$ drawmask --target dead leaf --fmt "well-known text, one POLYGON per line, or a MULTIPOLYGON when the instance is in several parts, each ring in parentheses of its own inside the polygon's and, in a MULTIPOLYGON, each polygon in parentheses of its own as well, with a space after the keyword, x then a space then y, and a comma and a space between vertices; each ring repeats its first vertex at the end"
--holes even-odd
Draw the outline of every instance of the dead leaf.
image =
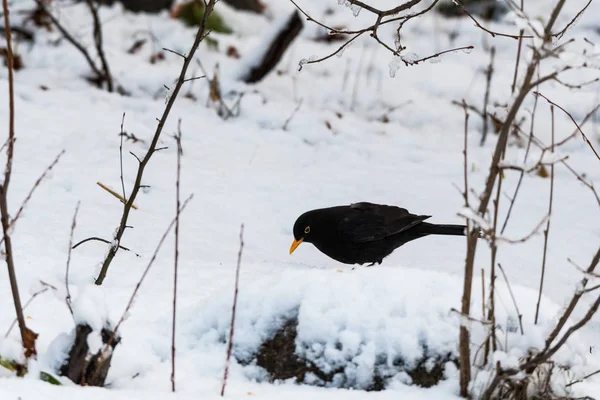
POLYGON ((23 343, 25 350, 25 354, 26 358, 28 358, 32 356, 37 354, 36 347, 36 340, 38 336, 38 334, 29 329, 30 328, 25 327, 25 333, 23 339, 23 343))
POLYGON ((544 165, 542 165, 537 169, 536 174, 536 175, 542 178, 547 178, 549 177, 549 173, 544 165))
POLYGON ((132 54, 136 54, 143 46, 147 41, 146 37, 135 41, 131 47, 127 50, 127 53, 132 54))
POLYGON ((227 56, 232 58, 237 59, 241 58, 241 57, 236 47, 231 45, 227 47, 226 54, 227 56))

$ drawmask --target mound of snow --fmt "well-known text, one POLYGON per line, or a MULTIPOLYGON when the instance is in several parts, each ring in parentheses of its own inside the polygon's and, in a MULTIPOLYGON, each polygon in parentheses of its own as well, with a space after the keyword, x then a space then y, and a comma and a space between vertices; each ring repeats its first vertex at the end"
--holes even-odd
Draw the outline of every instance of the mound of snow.
MULTIPOLYGON (((401 268, 372 267, 342 272, 327 270, 297 270, 283 269, 280 273, 253 279, 251 284, 240 286, 234 338, 233 355, 247 377, 260 380, 271 380, 278 377, 262 368, 265 356, 260 354, 276 335, 292 335, 295 345, 294 357, 308 366, 301 376, 303 383, 328 386, 364 389, 385 388, 414 383, 410 371, 418 367, 428 371, 441 366, 445 379, 457 380, 455 363, 445 361, 457 359, 460 318, 451 309, 459 309, 463 282, 457 277, 441 273, 401 268)), ((513 365, 531 349, 542 349, 546 334, 552 327, 560 308, 546 298, 542 299, 539 324, 533 325, 533 315, 523 314, 524 336, 510 321, 518 320, 510 296, 503 282, 497 281, 497 312, 499 349, 493 356, 505 366, 513 365)), ((184 324, 194 338, 192 347, 213 354, 217 348, 224 353, 231 320, 232 292, 218 294, 195 309, 184 312, 188 321, 184 324)), ((583 363, 587 348, 574 335, 562 352, 557 353, 555 361, 571 367, 583 363)), ((521 311, 533 311, 538 293, 527 288, 512 287, 521 311)), ((487 329, 481 324, 471 323, 473 354, 487 335, 487 329)), ((473 316, 481 313, 479 290, 473 290, 473 316)), ((273 357, 286 357, 276 346, 273 357)), ((272 362, 287 362, 280 359, 272 362)))

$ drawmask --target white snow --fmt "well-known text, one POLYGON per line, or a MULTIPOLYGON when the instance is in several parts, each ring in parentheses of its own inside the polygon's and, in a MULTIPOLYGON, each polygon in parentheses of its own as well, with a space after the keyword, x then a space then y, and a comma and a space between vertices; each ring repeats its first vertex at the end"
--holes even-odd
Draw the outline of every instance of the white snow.
MULTIPOLYGON (((138 163, 128 152, 143 156, 164 108, 166 89, 180 73, 181 58, 170 53, 154 64, 148 60, 164 47, 187 54, 196 31, 162 15, 125 13, 120 6, 100 7, 106 54, 115 78, 131 95, 110 94, 92 87, 84 78, 91 72, 80 54, 55 31, 36 30, 36 44, 20 43, 16 47, 25 67, 15 74, 16 146, 9 207, 13 215, 40 174, 63 148, 67 153, 39 187, 14 228, 13 244, 22 303, 40 288, 40 280, 57 287, 36 297, 25 311, 28 326, 38 334, 38 357, 26 378, 0 377, 0 399, 165 399, 217 398, 220 390, 231 309, 240 222, 245 222, 245 242, 234 344, 235 357, 249 357, 288 317, 299 315, 297 351, 325 368, 343 367, 355 388, 368 386, 374 367, 385 368, 395 355, 413 362, 420 357, 423 341, 433 350, 456 352, 460 317, 449 310, 460 309, 465 252, 464 237, 430 237, 406 244, 372 269, 338 264, 307 244, 288 256, 294 220, 308 209, 362 201, 399 205, 439 223, 461 223, 463 172, 464 111, 450 102, 463 100, 482 107, 489 45, 497 46, 489 109, 502 119, 513 96, 511 90, 517 45, 514 39, 486 36, 468 19, 446 19, 431 13, 406 24, 403 30, 404 57, 414 53, 422 57, 452 48, 474 45, 472 53, 456 51, 410 68, 365 34, 338 56, 297 70, 299 60, 321 58, 337 50, 342 42, 325 43, 312 40, 322 29, 309 21, 275 70, 259 84, 246 86, 234 80, 241 61, 225 55, 228 46, 234 46, 246 61, 255 58, 269 33, 295 9, 283 0, 262 0, 269 7, 265 17, 237 12, 220 2, 216 8, 235 20, 233 35, 210 34, 219 44, 216 50, 202 43, 196 56, 210 72, 218 62, 224 97, 236 99, 234 91, 244 91, 239 117, 224 121, 207 105, 208 83, 202 80, 185 83, 158 144, 168 149, 155 153, 142 179, 149 187, 140 192, 122 243, 133 252, 119 251, 101 288, 92 285, 109 245, 93 240, 73 250, 69 278, 75 319, 65 305, 65 269, 71 220, 76 203, 81 200, 74 242, 96 235, 111 242, 124 206, 96 185, 99 180, 120 193, 119 134, 122 114, 126 112, 124 129, 144 142, 124 141, 124 183, 129 194, 138 163), (172 136, 181 117, 183 138, 181 197, 196 193, 181 219, 178 302, 176 394, 170 394, 173 240, 167 240, 120 330, 122 340, 114 352, 107 388, 81 388, 61 378, 62 388, 39 381, 37 371, 55 372, 66 355, 76 322, 86 322, 96 329, 119 319, 158 241, 175 212, 176 147, 172 136), (149 39, 137 54, 126 52, 141 37, 149 39), (301 106, 283 131, 283 125, 302 100, 301 106)), ((557 163, 540 324, 532 325, 542 262, 543 234, 522 243, 501 246, 496 259, 504 267, 523 317, 525 335, 521 336, 513 303, 501 273, 496 280, 500 348, 492 357, 512 366, 532 347, 539 349, 564 306, 578 288, 583 274, 567 262, 567 258, 587 269, 600 239, 600 213, 594 196, 561 165, 557 163)), ((269 384, 259 367, 232 362, 226 398, 299 399, 458 399, 458 372, 451 362, 445 366, 446 380, 428 390, 409 385, 410 376, 395 371, 384 392, 315 387, 287 382, 269 384)), ((518 238, 528 235, 547 213, 550 181, 533 174, 527 175, 503 237, 518 238)), ((553 359, 570 366, 573 377, 556 377, 558 387, 600 368, 599 315, 588 324, 553 359)), ((600 35, 596 30, 600 3, 594 3, 557 45, 574 38, 573 51, 545 65, 542 73, 582 60, 579 51, 585 48, 596 66, 600 35)), ((374 22, 374 15, 363 9, 357 16, 334 0, 302 0, 297 3, 311 16, 330 25, 358 29, 374 22)), ((496 138, 492 128, 485 146, 479 146, 481 119, 472 112, 469 123, 469 185, 477 194, 483 188, 496 138)), ((539 91, 568 110, 579 123, 598 102, 598 83, 574 91, 549 81, 539 91)), ((3 338, 15 315, 7 277, 0 275, 0 357, 21 360, 18 328, 3 338)), ((600 187, 598 161, 584 142, 575 138, 556 151, 584 178, 600 187)), ((91 20, 84 3, 61 7, 60 18, 93 53, 91 20)), ((472 316, 482 320, 480 271, 490 278, 490 251, 482 240, 475 261, 472 316)), ((539 99, 535 123, 536 135, 548 146, 552 135, 549 105, 539 99)), ((0 64, 0 131, 5 133, 8 122, 7 71, 0 64)), ((600 375, 570 386, 573 395, 600 397, 600 375)), ((555 109, 556 142, 568 137, 576 129, 568 117, 555 109)), ((573 84, 597 79, 599 71, 589 68, 566 72, 563 81, 573 84)), ((511 137, 506 163, 522 166, 526 148, 511 137)), ((556 24, 562 29, 588 1, 571 0, 556 24)), ((548 0, 527 0, 527 12, 547 19, 548 0)), ((582 128, 595 147, 600 148, 597 115, 582 128)), ((486 27, 504 32, 518 31, 514 18, 486 23, 486 27)), ((520 172, 506 170, 502 192, 511 197, 520 172)), ((530 94, 518 118, 527 132, 535 97, 530 94)), ((493 372, 483 369, 474 377, 473 394, 481 392, 493 372)), ((598 294, 585 294, 571 319, 575 323, 598 294)), ((486 327, 472 322, 473 354, 481 343, 486 327)), ((383 26, 377 34, 393 46, 395 26, 383 26)), ((379 0, 368 3, 383 10, 397 5, 397 1, 379 0)), ((503 193, 498 211, 503 223, 509 204, 503 193)), ((20 10, 34 7, 29 0, 11 3, 20 10)), ((530 47, 525 47, 519 69, 522 73, 530 47)), ((188 76, 202 74, 194 61, 188 76)), ((13 22, 18 25, 24 15, 12 11, 13 22)), ((539 159, 539 150, 532 149, 529 162, 539 159)), ((477 224, 489 227, 489 219, 478 219, 477 224)))

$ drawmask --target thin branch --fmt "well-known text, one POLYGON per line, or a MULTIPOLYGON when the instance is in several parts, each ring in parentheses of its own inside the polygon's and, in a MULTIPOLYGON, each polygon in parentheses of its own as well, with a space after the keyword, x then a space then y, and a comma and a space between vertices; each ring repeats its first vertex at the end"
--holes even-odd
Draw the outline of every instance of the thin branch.
POLYGON ((296 106, 288 118, 287 118, 282 127, 282 130, 286 131, 289 124, 295 115, 299 110, 302 105, 303 101, 303 98, 301 98, 298 102, 296 106))
POLYGON ((577 20, 584 13, 588 7, 592 2, 592 0, 589 0, 588 2, 562 30, 555 34, 555 36, 559 39, 561 39, 566 32, 577 20))
POLYGON ((175 136, 177 147, 177 158, 176 181, 176 210, 177 210, 175 222, 175 241, 174 264, 173 302, 172 321, 172 338, 171 349, 172 363, 171 378, 172 392, 175 392, 175 376, 176 354, 176 321, 177 299, 178 268, 179 254, 179 220, 180 198, 180 183, 181 169, 182 143, 181 119, 178 120, 178 132, 175 136))
POLYGON ((125 136, 124 129, 124 125, 125 111, 122 116, 121 126, 120 137, 119 156, 120 166, 120 178, 122 189, 122 200, 126 199, 126 194, 124 182, 123 165, 123 137, 125 136))
MULTIPOLYGON (((86 243, 86 242, 94 240, 95 241, 99 241, 107 244, 111 244, 111 242, 105 239, 97 237, 92 237, 82 240, 73 246, 72 247, 73 250, 82 244, 86 243)), ((130 249, 124 246, 119 245, 119 248, 124 250, 127 251, 131 251, 130 249)), ((139 257, 140 255, 136 253, 134 253, 135 255, 139 257)))
POLYGON ((587 375, 586 375, 580 379, 573 381, 565 385, 565 387, 569 387, 577 383, 580 383, 589 378, 600 373, 600 369, 597 370, 587 375))
MULTIPOLYGON (((52 163, 45 169, 41 176, 37 179, 25 198, 22 203, 15 216, 10 223, 10 227, 12 228, 18 220, 24 209, 32 197, 33 194, 38 187, 48 174, 49 174, 65 152, 65 150, 61 150, 61 151, 56 157, 52 163)), ((3 239, 0 242, 1 243, 3 239)))
POLYGON ((465 51, 469 51, 475 48, 471 45, 467 46, 466 46, 445 50, 426 57, 420 59, 414 60, 408 60, 402 59, 402 60, 407 66, 412 65, 416 65, 420 63, 440 56, 447 53, 459 51, 460 50, 465 51))
POLYGON ((235 283, 234 296, 232 308, 231 326, 230 327, 229 338, 224 374, 221 391, 221 397, 223 397, 225 392, 228 376, 230 361, 233 345, 233 340, 235 328, 235 319, 236 315, 238 294, 239 284, 239 276, 241 264, 241 261, 244 243, 243 239, 244 225, 242 222, 240 229, 239 237, 240 243, 238 254, 236 270, 235 283))
POLYGON ((103 78, 103 74, 100 70, 96 65, 91 56, 85 47, 74 38, 63 26, 58 20, 48 9, 45 4, 43 0, 35 0, 38 6, 49 18, 56 28, 60 31, 64 38, 76 48, 84 57, 92 70, 98 78, 103 78))
POLYGON ((71 314, 73 316, 73 311, 71 303, 71 297, 69 285, 69 276, 71 256, 73 239, 74 232, 76 225, 77 216, 81 202, 82 201, 78 201, 76 207, 73 217, 71 227, 69 241, 68 254, 65 273, 65 280, 66 296, 65 300, 71 314))
MULTIPOLYGON (((550 167, 551 169, 550 178, 550 191, 549 195, 548 218, 544 232, 544 243, 542 261, 540 280, 534 321, 534 325, 538 323, 539 310, 543 288, 545 273, 548 245, 548 238, 549 234, 552 211, 554 187, 554 163, 550 167)), ((550 104, 551 120, 551 141, 552 139, 551 151, 554 152, 555 138, 555 121, 554 106, 550 104)))
POLYGON ((498 266, 503 276, 510 294, 513 304, 517 313, 520 327, 521 335, 524 335, 524 331, 522 321, 522 314, 519 309, 513 292, 509 281, 505 272, 501 264, 499 263, 498 262, 498 266))
POLYGON ((493 37, 499 36, 504 37, 511 38, 517 40, 521 37, 524 38, 533 38, 533 36, 524 35, 515 35, 497 32, 491 30, 483 26, 466 8, 461 1, 457 0, 453 0, 455 4, 462 8, 463 12, 473 21, 478 28, 489 34, 493 37))
POLYGON ((493 45, 490 50, 490 61, 488 67, 486 71, 486 88, 484 97, 483 114, 483 122, 482 135, 480 145, 483 146, 487 137, 488 129, 488 116, 487 118, 488 111, 488 107, 490 91, 492 76, 493 76, 494 68, 495 48, 493 45))
POLYGON ((85 0, 88 6, 92 15, 94 28, 94 32, 93 35, 97 53, 100 60, 103 72, 103 77, 106 82, 108 92, 113 92, 113 82, 108 63, 106 59, 103 47, 103 43, 102 24, 99 18, 98 13, 97 7, 94 3, 95 0, 85 0))
POLYGON ((550 100, 545 96, 539 92, 535 91, 537 92, 533 92, 536 96, 540 96, 544 98, 548 103, 555 106, 565 113, 571 120, 574 123, 578 130, 581 134, 584 140, 592 150, 596 156, 600 161, 600 156, 593 146, 592 144, 573 117, 571 113, 567 112, 564 108, 550 100))
MULTIPOLYGON (((582 127, 588 122, 590 118, 596 114, 596 113, 600 108, 600 103, 596 105, 595 105, 593 109, 589 112, 588 112, 580 123, 579 122, 580 127, 582 127)), ((576 136, 579 131, 578 128, 575 128, 571 135, 570 135, 564 139, 556 143, 556 147, 559 147, 563 145, 576 136)))
MULTIPOLYGON (((26 303, 24 305, 22 310, 24 311, 32 302, 35 298, 49 290, 52 290, 57 291, 58 289, 54 286, 45 282, 40 280, 39 282, 44 287, 34 293, 33 293, 26 303)), ((17 322, 17 318, 15 318, 9 327, 4 337, 7 338, 17 322)))
POLYGON ((516 85, 517 77, 518 73, 518 69, 520 61, 522 45, 523 37, 524 30, 522 28, 519 33, 518 46, 516 59, 514 72, 513 79, 511 86, 511 93, 514 93, 516 85))
POLYGON ((163 48, 163 50, 164 50, 171 53, 176 55, 182 58, 184 61, 187 60, 187 57, 184 55, 178 52, 167 48, 163 48))

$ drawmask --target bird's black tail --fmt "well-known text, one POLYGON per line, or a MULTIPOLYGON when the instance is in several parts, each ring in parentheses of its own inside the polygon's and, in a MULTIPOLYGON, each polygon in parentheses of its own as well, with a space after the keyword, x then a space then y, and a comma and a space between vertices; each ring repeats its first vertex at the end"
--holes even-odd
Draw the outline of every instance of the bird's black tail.
POLYGON ((424 222, 415 226, 415 230, 420 233, 426 235, 432 234, 437 235, 449 235, 466 236, 466 225, 451 225, 433 224, 424 222))

